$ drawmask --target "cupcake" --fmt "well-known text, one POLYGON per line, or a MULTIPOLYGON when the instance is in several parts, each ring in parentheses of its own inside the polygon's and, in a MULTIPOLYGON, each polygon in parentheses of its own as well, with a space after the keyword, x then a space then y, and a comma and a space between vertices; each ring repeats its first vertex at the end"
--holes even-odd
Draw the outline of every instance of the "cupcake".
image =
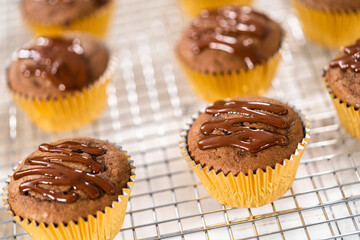
POLYGON ((110 20, 114 7, 114 0, 22 0, 20 5, 21 11, 24 21, 36 36, 47 35, 58 35, 66 31, 82 31, 91 33, 99 37, 105 37, 108 30, 110 20))
POLYGON ((360 139, 360 115, 359 111, 360 105, 360 40, 358 40, 353 44, 346 47, 339 53, 335 59, 331 61, 324 75, 323 79, 328 90, 341 122, 344 128, 353 136, 360 139))
POLYGON ((87 35, 79 34, 60 37, 39 37, 16 52, 13 57, 13 60, 7 72, 7 81, 11 96, 14 100, 25 112, 34 123, 43 129, 49 131, 55 131, 70 130, 79 127, 96 119, 106 106, 107 97, 106 92, 106 87, 112 76, 115 65, 115 60, 111 58, 108 50, 104 45, 87 35))
POLYGON ((230 100, 216 102, 198 115, 193 117, 193 122, 184 130, 180 143, 181 153, 199 178, 210 195, 220 203, 234 207, 248 208, 253 207, 259 207, 274 201, 282 196, 291 186, 294 180, 300 160, 310 138, 309 126, 303 117, 299 117, 298 113, 284 103, 263 97, 243 97, 230 100))
POLYGON ((50 144, 41 144, 38 149, 27 157, 19 164, 7 185, 4 195, 5 206, 19 224, 35 239, 113 239, 120 230, 125 214, 128 200, 133 184, 135 176, 135 170, 129 156, 118 147, 106 142, 90 138, 75 138, 71 139, 60 140, 50 144))
POLYGON ((360 37, 359 27, 360 17, 360 1, 356 0, 344 0, 340 1, 328 0, 291 0, 296 10, 304 31, 308 38, 317 43, 327 47, 338 47, 350 44, 360 37))
POLYGON ((252 2, 252 0, 195 0, 197 1, 189 0, 179 0, 180 5, 184 12, 191 16, 195 16, 200 14, 202 9, 214 9, 227 5, 250 5, 252 2))
POLYGON ((176 51, 180 64, 190 81, 198 95, 209 102, 230 97, 253 95, 261 95, 270 87, 278 64, 281 58, 279 51, 283 36, 283 32, 280 26, 275 22, 262 13, 257 12, 246 6, 226 6, 215 10, 206 10, 202 11, 201 15, 193 20, 191 25, 185 30, 177 46, 176 51))

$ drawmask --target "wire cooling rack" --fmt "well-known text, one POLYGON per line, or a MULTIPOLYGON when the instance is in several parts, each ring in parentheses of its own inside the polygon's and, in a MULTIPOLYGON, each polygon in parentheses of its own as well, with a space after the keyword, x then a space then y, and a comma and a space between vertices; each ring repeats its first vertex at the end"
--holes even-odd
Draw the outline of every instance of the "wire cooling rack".
MULTIPOLYGON (((186 120, 205 104, 196 97, 174 59, 173 49, 183 26, 189 21, 182 14, 175 0, 124 0, 116 7, 116 13, 108 43, 118 53, 120 64, 114 81, 109 89, 108 108, 98 121, 77 131, 60 134, 50 134, 37 129, 9 99, 3 85, 0 100, 0 178, 2 183, 15 165, 41 143, 71 136, 90 136, 112 141, 124 146, 132 156, 137 167, 137 177, 122 230, 115 239, 310 239, 360 239, 360 143, 348 135, 341 126, 321 81, 322 67, 326 65, 335 53, 314 45, 305 40, 297 19, 287 0, 255 0, 255 6, 281 23, 287 34, 282 50, 283 61, 268 96, 285 101, 303 111, 310 120, 312 139, 303 157, 293 186, 281 199, 260 208, 244 209, 230 208, 220 204, 210 197, 194 174, 180 155, 178 147, 179 133, 186 120)), ((30 35, 21 23, 18 8, 18 1, 0 0, 0 60, 3 72, 10 55, 18 47, 30 39, 30 35)), ((0 239, 30 239, 25 231, 15 223, 1 205, 0 210, 0 239)))

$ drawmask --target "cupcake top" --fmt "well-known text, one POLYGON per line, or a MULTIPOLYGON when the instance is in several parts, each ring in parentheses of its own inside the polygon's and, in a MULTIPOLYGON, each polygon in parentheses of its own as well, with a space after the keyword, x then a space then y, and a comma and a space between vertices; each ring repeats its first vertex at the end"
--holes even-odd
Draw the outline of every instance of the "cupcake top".
POLYGON ((191 24, 184 32, 177 47, 177 51, 180 58, 187 64, 195 69, 200 71, 217 72, 221 72, 246 69, 253 69, 256 65, 261 63, 272 57, 280 49, 283 33, 281 27, 275 22, 263 14, 253 10, 246 6, 227 6, 214 10, 203 10, 200 16, 194 19, 191 24))
POLYGON ((340 0, 342 1, 336 0, 299 0, 299 1, 308 6, 315 9, 326 11, 347 11, 360 10, 360 1, 356 0, 340 0))
POLYGON ((259 168, 265 170, 268 166, 273 168, 277 163, 281 164, 293 154, 304 137, 303 125, 297 113, 285 104, 275 100, 263 97, 244 97, 226 101, 218 101, 206 108, 205 112, 199 115, 191 127, 187 140, 188 151, 191 157, 196 163, 215 171, 217 173, 221 172, 225 174, 232 173, 236 175, 241 172, 255 171, 259 168))
POLYGON ((27 18, 33 21, 39 22, 45 24, 57 24, 66 26, 71 24, 74 21, 80 18, 85 17, 93 13, 98 9, 106 5, 106 4, 112 0, 22 0, 21 5, 23 15, 27 18))
POLYGON ((333 93, 341 100, 357 108, 360 108, 360 40, 351 45, 346 47, 339 53, 335 59, 331 61, 327 70, 325 74, 325 79, 333 93))
POLYGON ((87 35, 80 35, 76 37, 39 37, 30 44, 17 51, 16 57, 11 64, 7 74, 8 84, 11 90, 26 97, 43 99, 56 98, 64 96, 75 91, 79 91, 93 83, 105 72, 109 59, 109 53, 106 47, 94 39, 87 35))
POLYGON ((127 187, 131 175, 130 168, 126 155, 111 144, 96 139, 88 138, 63 139, 50 144, 41 144, 37 150, 24 159, 16 169, 11 179, 8 190, 9 194, 8 201, 13 212, 20 217, 49 224, 54 223, 67 223, 71 221, 77 221, 80 217, 84 218, 89 215, 94 215, 98 211, 104 211, 106 206, 111 206, 113 201, 118 201, 118 195, 122 194, 122 189, 127 187))

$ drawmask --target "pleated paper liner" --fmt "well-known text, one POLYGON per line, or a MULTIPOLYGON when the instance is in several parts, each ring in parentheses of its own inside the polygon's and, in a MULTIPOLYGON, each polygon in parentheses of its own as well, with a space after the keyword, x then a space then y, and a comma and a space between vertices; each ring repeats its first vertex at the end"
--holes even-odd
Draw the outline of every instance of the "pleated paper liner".
POLYGON ((336 48, 348 45, 352 43, 360 37, 359 25, 360 21, 360 10, 348 11, 323 11, 315 9, 310 8, 305 5, 299 0, 292 0, 292 3, 296 10, 304 31, 307 37, 313 41, 317 43, 327 47, 336 48))
POLYGON ((179 3, 181 7, 184 12, 191 16, 195 16, 200 14, 201 10, 206 9, 213 9, 218 8, 222 6, 229 5, 251 5, 252 1, 253 0, 179 0, 179 3))
POLYGON ((85 218, 79 218, 77 222, 72 221, 68 223, 54 224, 47 224, 26 219, 16 215, 12 210, 8 202, 8 187, 11 177, 10 175, 6 181, 6 185, 2 194, 4 205, 10 215, 29 233, 31 237, 37 240, 66 240, 71 239, 94 240, 111 240, 117 235, 120 230, 123 223, 130 194, 136 177, 134 163, 124 150, 120 147, 116 146, 119 150, 122 150, 127 156, 131 171, 131 175, 127 187, 122 189, 122 194, 118 196, 118 200, 113 202, 111 206, 106 207, 104 211, 99 211, 94 215, 89 215, 85 218))
POLYGON ((270 88, 277 69, 277 67, 281 59, 281 53, 277 53, 267 61, 261 64, 256 65, 254 69, 236 71, 220 73, 208 73, 195 70, 183 62, 178 58, 181 67, 187 76, 195 92, 203 99, 209 102, 213 102, 217 100, 222 99, 244 96, 261 96, 270 88))
POLYGON ((354 137, 360 140, 360 114, 359 109, 339 99, 333 92, 328 84, 326 79, 324 77, 323 79, 324 83, 331 98, 333 104, 336 110, 341 123, 345 130, 354 137))
POLYGON ((93 13, 89 15, 76 20, 65 26, 60 24, 52 24, 48 22, 38 22, 23 15, 23 21, 33 33, 36 36, 46 35, 49 36, 55 36, 60 35, 68 31, 76 31, 87 32, 92 34, 100 38, 105 38, 108 32, 111 19, 116 5, 115 2, 117 0, 111 0, 105 5, 98 9, 93 13))
POLYGON ((307 145, 310 139, 310 128, 307 121, 304 116, 300 117, 304 127, 305 136, 298 145, 296 151, 291 155, 290 159, 284 159, 283 164, 278 164, 273 168, 268 166, 265 171, 258 169, 255 173, 250 171, 246 174, 240 173, 236 176, 231 173, 225 176, 222 172, 217 173, 206 166, 202 166, 194 161, 191 157, 187 149, 187 139, 188 133, 193 123, 201 113, 192 117, 191 123, 188 123, 181 135, 180 146, 181 154, 199 178, 203 185, 211 196, 220 203, 233 207, 244 208, 248 208, 259 207, 272 202, 283 196, 293 184, 300 160, 307 145))
POLYGON ((107 68, 101 77, 88 87, 81 91, 69 94, 61 98, 45 100, 47 99, 37 99, 24 96, 15 92, 10 89, 9 92, 14 101, 26 114, 35 125, 46 131, 56 132, 59 131, 65 131, 75 129, 92 122, 97 119, 106 106, 107 102, 107 95, 106 90, 107 86, 113 77, 117 63, 117 59, 115 56, 111 56, 107 68))

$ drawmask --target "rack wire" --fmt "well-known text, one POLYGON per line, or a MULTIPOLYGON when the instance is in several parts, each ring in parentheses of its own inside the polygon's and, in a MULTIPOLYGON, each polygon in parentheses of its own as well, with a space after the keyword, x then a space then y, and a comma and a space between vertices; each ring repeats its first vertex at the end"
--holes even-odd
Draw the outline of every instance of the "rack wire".
MULTIPOLYGON (((282 50, 283 61, 268 96, 287 102, 302 110, 310 120, 312 139, 303 157, 293 186, 281 199, 260 208, 244 209, 231 208, 220 204, 210 197, 200 182, 179 154, 178 145, 179 133, 186 120, 206 103, 197 98, 175 61, 173 50, 181 30, 189 21, 181 12, 175 0, 124 0, 119 2, 108 43, 114 51, 118 51, 120 62, 113 84, 109 88, 108 108, 98 121, 77 131, 58 134, 49 134, 34 127, 4 93, 0 99, 0 183, 10 173, 12 168, 40 143, 66 137, 87 136, 110 140, 124 146, 132 156, 137 167, 137 179, 129 202, 128 209, 122 229, 115 239, 360 239, 360 143, 346 133, 339 123, 336 113, 321 81, 322 68, 336 53, 312 44, 305 39, 293 10, 287 0, 257 0, 254 5, 281 23, 287 34, 282 50)), ((14 50, 31 38, 21 22, 17 1, 0 0, 0 58, 3 68, 14 50)), ((31 239, 24 230, 14 222, 1 205, 0 210, 0 239, 31 239)), ((4 84, 1 90, 6 93, 4 84)))

